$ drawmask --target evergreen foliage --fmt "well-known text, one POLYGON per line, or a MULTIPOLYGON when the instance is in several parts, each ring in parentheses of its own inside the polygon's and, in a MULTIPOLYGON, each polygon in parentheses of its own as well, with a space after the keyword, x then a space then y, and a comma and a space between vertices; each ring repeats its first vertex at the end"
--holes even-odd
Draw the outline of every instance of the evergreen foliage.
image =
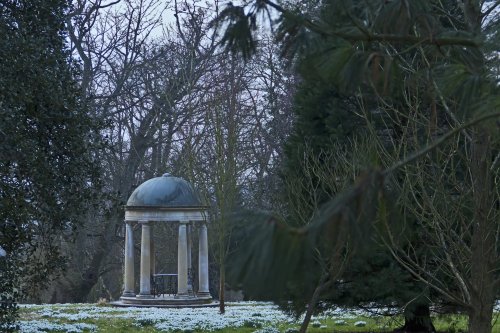
POLYGON ((0 7, 0 126, 0 243, 7 253, 3 266, 10 268, 5 271, 10 277, 0 279, 2 302, 16 301, 20 295, 33 295, 49 280, 51 275, 64 268, 64 254, 61 249, 65 236, 69 236, 75 229, 82 214, 95 200, 95 190, 99 183, 99 165, 95 154, 100 141, 98 131, 101 125, 89 115, 75 79, 78 74, 76 63, 71 59, 66 43, 65 20, 69 5, 67 0, 28 0, 24 1, 0 0, 0 7), (22 274, 22 285, 18 278, 22 274), (10 294, 6 300, 2 297, 10 294))
MULTIPOLYGON (((341 275, 353 277, 363 272, 362 285, 356 284, 356 279, 346 281, 362 292, 350 295, 375 300, 405 299, 413 296, 391 294, 391 288, 385 288, 387 295, 363 292, 363 286, 377 286, 381 280, 367 278, 366 270, 385 274, 383 267, 391 267, 390 253, 409 273, 391 269, 392 278, 411 288, 405 290, 412 294, 422 287, 414 288, 417 280, 429 285, 443 297, 468 309, 471 331, 486 331, 491 321, 492 297, 476 297, 468 291, 496 288, 499 280, 494 268, 498 263, 498 248, 492 235, 498 227, 497 209, 489 210, 498 194, 493 188, 498 147, 497 132, 491 119, 498 118, 499 96, 497 80, 488 59, 496 58, 491 52, 494 38, 498 34, 499 18, 489 14, 500 5, 498 1, 466 1, 460 6, 450 1, 381 1, 362 0, 340 1, 330 0, 304 10, 299 3, 293 8, 281 6, 278 2, 259 0, 237 9, 247 14, 244 21, 254 22, 264 10, 272 8, 279 12, 277 35, 282 43, 283 55, 298 62, 307 83, 327 82, 339 92, 357 94, 370 112, 372 101, 382 101, 376 108, 391 120, 388 139, 385 143, 370 120, 371 139, 378 141, 385 171, 373 171, 361 176, 360 183, 327 202, 322 209, 311 215, 310 224, 297 230, 283 227, 284 223, 271 219, 266 223, 274 226, 272 240, 276 243, 282 233, 296 235, 302 241, 290 242, 289 249, 271 248, 261 242, 253 260, 272 258, 274 275, 281 274, 275 255, 285 261, 281 267, 284 275, 293 271, 291 267, 301 267, 297 262, 302 246, 325 257, 323 262, 344 268, 332 271, 328 265, 321 268, 329 277, 316 276, 308 280, 306 274, 290 277, 319 287, 307 291, 313 305, 341 275), (460 223, 450 228, 466 238, 466 248, 455 239, 444 234, 446 241, 428 231, 440 227, 440 216, 435 212, 447 206, 429 199, 420 216, 404 208, 419 204, 426 187, 414 188, 404 193, 400 190, 415 173, 405 165, 425 156, 428 169, 438 168, 441 173, 426 173, 426 182, 433 176, 446 183, 443 173, 451 172, 457 175, 470 173, 476 194, 471 202, 473 224, 466 223, 469 233, 464 232, 460 223), (430 153, 434 149, 447 150, 443 142, 459 133, 465 133, 464 154, 472 151, 463 165, 454 165, 450 171, 430 153), (414 248, 415 240, 424 235, 423 241, 436 243, 436 247, 424 256, 414 248), (359 242, 369 234, 377 234, 388 252, 378 257, 374 241, 359 242), (378 206, 378 214, 368 215, 369 205, 356 206, 361 201, 378 206), (347 230, 339 244, 338 232, 344 222, 347 230), (322 228, 322 237, 314 240, 317 228, 322 228), (372 229, 360 224, 378 222, 372 229), (453 263, 461 262, 458 274, 453 263), (342 256, 338 256, 337 246, 342 247, 342 256), (454 281, 441 279, 443 273, 454 281), (468 280, 466 288, 462 280, 465 275, 468 280), (474 152, 483 152, 480 159, 474 152), (471 250, 473 261, 466 252, 471 250), (449 130, 438 140, 434 139, 449 130)), ((301 111, 299 91, 297 132, 293 140, 302 135, 319 146, 329 138, 324 111, 329 103, 321 100, 322 93, 314 94, 318 99, 311 98, 310 114, 304 116, 301 111)), ((252 28, 239 35, 237 50, 244 46, 243 57, 249 56, 255 37, 252 28)), ((224 18, 233 8, 228 7, 216 23, 228 23, 229 31, 236 26, 224 18)), ((348 287, 344 287, 335 297, 349 297, 348 287)), ((222 39, 223 43, 234 50, 234 39, 222 39)), ((291 159, 289 169, 297 175, 297 164, 291 159)), ((445 200, 452 200, 454 194, 444 190, 445 200)), ((242 269, 238 277, 245 282, 246 269, 242 269)), ((425 316, 427 311, 413 310, 417 316, 425 316)), ((468 191, 461 191, 460 198, 468 195, 468 191)), ((424 290, 420 296, 428 297, 428 291, 424 290)), ((281 280, 281 290, 288 285, 281 280)), ((410 180, 420 183, 422 178, 410 180)), ((463 208, 462 213, 471 215, 463 208)))
MULTIPOLYGON (((354 140, 361 144, 368 144, 361 139, 366 135, 366 120, 356 113, 355 102, 346 97, 343 99, 336 94, 323 94, 321 90, 309 91, 307 105, 302 97, 300 87, 296 104, 297 120, 296 127, 287 146, 287 157, 285 161, 284 184, 292 187, 284 190, 288 193, 285 200, 290 200, 289 214, 286 218, 287 224, 298 225, 305 223, 296 217, 297 208, 292 209, 291 205, 297 205, 303 200, 316 198, 319 205, 325 204, 337 194, 346 189, 345 185, 376 161, 366 156, 355 156, 377 148, 373 146, 363 150, 356 149, 351 142, 354 140), (315 179, 308 179, 303 175, 311 173, 312 163, 301 163, 304 158, 317 159, 316 166, 325 169, 324 173, 315 172, 315 179), (308 188, 301 186, 305 191, 297 190, 296 184, 302 181, 316 183, 308 188), (337 157, 328 159, 324 158, 326 151, 337 157), (342 178, 338 185, 332 182, 331 178, 342 178), (348 105, 350 101, 351 108, 342 109, 339 105, 348 105), (310 190, 315 187, 317 192, 314 196, 310 190)), ((382 306, 419 310, 418 304, 425 307, 429 304, 430 290, 423 284, 416 280, 393 259, 390 253, 382 244, 374 242, 367 250, 357 252, 345 265, 345 269, 337 281, 321 293, 322 304, 318 310, 332 303, 344 306, 361 306, 375 302, 382 306)), ((302 283, 295 288, 290 289, 286 298, 278 300, 283 307, 298 315, 305 311, 314 291, 311 287, 320 281, 322 269, 320 264, 311 271, 316 272, 316 282, 312 279, 308 288, 302 283)), ((303 204, 299 209, 306 211, 305 215, 314 216, 315 205, 303 204)), ((411 311, 404 311, 408 320, 416 315, 411 311)), ((431 321, 428 316, 424 320, 431 321)), ((376 104, 371 107, 376 110, 376 104)), ((314 261, 319 258, 310 258, 314 261)))
POLYGON ((18 310, 17 301, 19 297, 19 290, 17 286, 18 282, 17 266, 13 265, 13 260, 8 260, 8 258, 0 256, 0 281, 3 281, 0 284, 0 331, 8 333, 16 331, 17 328, 16 321, 18 317, 17 310, 18 310))

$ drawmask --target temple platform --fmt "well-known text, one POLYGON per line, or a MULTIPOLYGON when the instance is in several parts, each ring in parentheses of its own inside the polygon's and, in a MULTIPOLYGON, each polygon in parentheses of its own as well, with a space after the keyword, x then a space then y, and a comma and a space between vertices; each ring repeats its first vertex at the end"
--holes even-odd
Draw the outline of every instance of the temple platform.
POLYGON ((123 296, 117 301, 109 303, 114 306, 125 307, 150 307, 173 308, 181 308, 190 307, 194 308, 201 307, 215 307, 219 306, 219 302, 214 301, 211 296, 188 296, 178 297, 174 295, 166 294, 162 294, 155 297, 129 297, 123 296))

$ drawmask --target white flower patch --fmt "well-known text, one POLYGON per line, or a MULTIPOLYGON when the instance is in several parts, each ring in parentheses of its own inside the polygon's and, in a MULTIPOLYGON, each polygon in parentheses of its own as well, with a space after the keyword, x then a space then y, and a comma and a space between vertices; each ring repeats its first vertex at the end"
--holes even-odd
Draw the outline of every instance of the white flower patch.
MULTIPOLYGON (((54 325, 51 330, 58 330, 59 324, 49 322, 45 318, 59 320, 74 321, 107 318, 133 319, 136 326, 145 326, 152 325, 162 331, 172 331, 176 330, 187 331, 192 330, 213 331, 229 327, 264 327, 276 322, 291 323, 297 323, 294 319, 283 312, 276 306, 271 303, 255 302, 243 302, 241 303, 227 303, 225 315, 220 314, 218 308, 147 308, 129 307, 125 308, 109 307, 100 307, 88 304, 74 305, 51 305, 27 307, 36 311, 32 311, 43 319, 30 321, 30 323, 39 323, 41 328, 45 325, 54 325)), ((37 332, 34 328, 25 332, 37 332)), ((62 330, 67 332, 69 326, 62 330)))
POLYGON ((239 327, 253 325, 257 323, 263 326, 278 322, 295 323, 294 319, 279 310, 277 306, 266 304, 268 305, 252 306, 241 305, 233 306, 227 306, 225 315, 221 315, 217 308, 208 308, 190 309, 186 308, 180 309, 155 309, 156 311, 141 314, 137 316, 137 321, 156 321, 155 328, 164 331, 175 330, 194 330, 211 331, 220 330, 227 327, 239 327))
POLYGON ((366 322, 364 321, 358 321, 354 323, 354 326, 358 327, 362 327, 366 326, 366 322))
POLYGON ((276 328, 272 327, 267 327, 255 331, 252 333, 280 333, 280 330, 276 328))
POLYGON ((97 326, 95 325, 84 323, 76 323, 72 324, 66 323, 54 323, 47 320, 35 320, 31 321, 19 321, 19 333, 45 333, 48 331, 55 331, 72 333, 93 332, 97 331, 97 326))
POLYGON ((84 304, 79 304, 75 306, 75 304, 55 304, 53 305, 38 306, 28 307, 24 307, 30 309, 38 309, 34 313, 41 317, 46 318, 63 319, 69 321, 77 321, 89 319, 95 319, 112 317, 129 318, 133 318, 133 316, 127 314, 128 309, 139 309, 137 308, 122 308, 98 307, 94 305, 84 304))
POLYGON ((353 319, 360 317, 374 317, 378 316, 382 314, 397 314, 397 309, 377 306, 376 304, 370 304, 367 310, 355 308, 331 308, 326 310, 316 318, 324 318, 353 319))
POLYGON ((61 309, 44 309, 43 311, 38 313, 41 317, 47 318, 51 318, 64 319, 70 321, 79 321, 89 319, 94 319, 100 316, 99 314, 94 312, 90 309, 85 311, 79 311, 76 313, 61 312, 61 309))
POLYGON ((323 312, 320 317, 336 317, 344 319, 353 319, 360 316, 370 316, 370 313, 366 311, 357 309, 349 308, 331 308, 333 309, 328 309, 323 312))
POLYGON ((18 304, 19 308, 31 309, 44 308, 50 305, 44 304, 18 304))

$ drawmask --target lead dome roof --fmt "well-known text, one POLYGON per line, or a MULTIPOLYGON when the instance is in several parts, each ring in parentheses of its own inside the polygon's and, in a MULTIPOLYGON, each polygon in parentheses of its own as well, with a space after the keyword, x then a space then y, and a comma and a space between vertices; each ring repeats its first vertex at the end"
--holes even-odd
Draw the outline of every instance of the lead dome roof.
POLYGON ((182 178, 173 176, 167 173, 160 177, 153 178, 144 182, 135 189, 129 198, 126 205, 128 207, 147 207, 170 208, 178 208, 201 207, 205 206, 200 197, 191 184, 182 178))

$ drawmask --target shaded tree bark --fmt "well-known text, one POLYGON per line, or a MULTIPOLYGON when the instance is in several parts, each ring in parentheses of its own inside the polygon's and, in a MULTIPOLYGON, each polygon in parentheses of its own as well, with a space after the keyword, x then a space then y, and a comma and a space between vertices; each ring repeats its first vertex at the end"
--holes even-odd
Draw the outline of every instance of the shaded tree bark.
POLYGON ((435 328, 432 322, 430 315, 430 311, 429 304, 418 303, 406 308, 404 312, 404 317, 405 321, 404 326, 396 330, 395 332, 416 333, 429 333, 436 332, 435 328))
POLYGON ((492 162, 491 145, 491 137, 486 129, 479 126, 474 130, 473 137, 470 170, 473 185, 474 211, 472 230, 471 259, 470 296, 469 323, 469 332, 491 332, 493 308, 497 293, 498 282, 495 284, 495 268, 496 245, 495 233, 497 221, 495 221, 490 211, 494 206, 493 185, 490 168, 492 162))

